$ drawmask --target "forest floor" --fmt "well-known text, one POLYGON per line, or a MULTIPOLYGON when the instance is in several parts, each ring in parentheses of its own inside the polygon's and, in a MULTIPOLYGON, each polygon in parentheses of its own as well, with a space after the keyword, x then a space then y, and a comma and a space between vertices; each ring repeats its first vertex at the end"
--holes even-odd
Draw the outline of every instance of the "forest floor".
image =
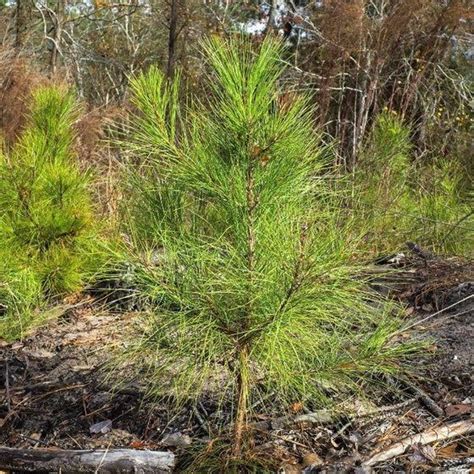
MULTIPOLYGON (((407 318, 418 323, 417 329, 431 336, 433 353, 417 361, 416 379, 387 381, 394 385, 371 406, 354 400, 342 407, 337 418, 328 417, 324 412, 308 413, 304 407, 297 407, 286 417, 277 419, 263 412, 255 425, 256 451, 276 460, 284 473, 311 472, 470 472, 474 465, 472 404, 473 400, 474 328, 474 288, 474 264, 456 259, 431 258, 427 260, 403 257, 397 264, 399 270, 393 276, 381 278, 380 287, 405 303, 407 318), (451 436, 457 429, 459 436, 451 436)), ((23 448, 43 448, 82 449, 123 447, 136 449, 173 450, 179 455, 191 443, 204 445, 208 440, 205 403, 171 418, 165 406, 143 400, 142 387, 133 385, 114 390, 112 381, 103 378, 102 369, 108 357, 111 341, 119 341, 127 326, 133 323, 134 313, 115 313, 99 304, 91 295, 73 304, 58 319, 52 320, 22 341, 9 344, 0 341, 0 446, 23 448), (170 438, 170 433, 180 433, 170 438)))

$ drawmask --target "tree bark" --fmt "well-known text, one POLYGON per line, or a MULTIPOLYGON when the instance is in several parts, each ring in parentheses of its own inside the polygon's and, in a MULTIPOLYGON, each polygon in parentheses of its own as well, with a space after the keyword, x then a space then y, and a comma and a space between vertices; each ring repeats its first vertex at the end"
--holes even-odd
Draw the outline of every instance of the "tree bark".
POLYGON ((175 456, 172 452, 144 451, 129 449, 92 450, 29 449, 21 449, 0 447, 0 469, 7 470, 17 470, 33 472, 38 471, 59 471, 64 473, 91 472, 97 472, 103 474, 122 473, 161 474, 172 472, 175 464, 175 456))
POLYGON ((15 19, 15 41, 14 43, 15 49, 20 50, 24 46, 25 40, 25 35, 27 28, 27 17, 28 7, 27 0, 16 0, 15 19))

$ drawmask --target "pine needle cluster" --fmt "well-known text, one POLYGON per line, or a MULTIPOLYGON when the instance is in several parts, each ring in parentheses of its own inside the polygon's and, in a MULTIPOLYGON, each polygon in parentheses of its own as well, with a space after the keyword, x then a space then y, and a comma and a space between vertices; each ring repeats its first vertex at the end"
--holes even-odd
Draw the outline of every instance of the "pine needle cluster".
POLYGON ((393 337, 401 322, 382 304, 374 304, 354 259, 357 242, 353 242, 325 178, 321 147, 313 130, 312 110, 307 96, 284 96, 279 79, 285 69, 279 59, 283 48, 277 40, 267 39, 257 46, 239 37, 227 40, 211 39, 204 47, 212 93, 207 103, 194 102, 182 111, 179 98, 179 76, 171 85, 155 67, 132 81, 132 100, 137 112, 131 121, 130 139, 123 144, 130 157, 130 176, 128 193, 130 250, 140 294, 151 302, 152 310, 142 319, 141 336, 127 346, 125 359, 146 371, 152 393, 172 396, 179 401, 197 398, 206 393, 217 394, 235 407, 235 454, 240 451, 243 428, 253 402, 270 394, 275 407, 302 400, 329 403, 338 391, 360 390, 373 374, 398 371, 400 362, 413 350, 393 337))
POLYGON ((93 258, 90 252, 96 231, 93 208, 88 188, 90 181, 88 173, 80 170, 74 156, 74 123, 78 116, 78 108, 73 96, 63 88, 42 87, 35 91, 27 127, 12 149, 0 151, 0 246, 3 258, 0 267, 0 284, 3 290, 0 302, 4 308, 2 316, 2 337, 8 332, 13 336, 23 326, 27 313, 32 311, 44 297, 55 297, 80 289, 93 266, 93 258))

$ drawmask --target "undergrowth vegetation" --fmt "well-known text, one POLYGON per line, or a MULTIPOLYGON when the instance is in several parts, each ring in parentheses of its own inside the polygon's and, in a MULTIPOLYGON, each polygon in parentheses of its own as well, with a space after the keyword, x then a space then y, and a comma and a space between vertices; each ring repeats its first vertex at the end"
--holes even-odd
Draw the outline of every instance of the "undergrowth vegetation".
POLYGON ((364 238, 367 251, 373 254, 401 249, 406 241, 414 241, 439 253, 452 254, 469 254, 473 247, 473 229, 472 196, 462 194, 461 182, 463 174, 459 163, 445 158, 432 159, 428 164, 422 159, 415 159, 412 148, 410 129, 395 112, 386 110, 376 118, 373 130, 361 155, 359 165, 351 182, 352 210, 359 230, 369 229, 364 238))
POLYGON ((0 247, 3 256, 0 269, 0 281, 2 297, 1 332, 14 337, 21 336, 32 313, 44 299, 62 296, 81 289, 97 262, 97 257, 93 251, 97 234, 97 226, 94 220, 94 209, 88 189, 91 181, 88 173, 81 171, 75 161, 73 125, 78 116, 78 109, 74 97, 62 87, 41 87, 34 92, 31 109, 26 127, 16 143, 10 148, 5 147, 0 153, 0 247))
POLYGON ((271 396, 272 407, 286 408, 292 402, 309 400, 325 406, 337 399, 337 394, 363 390, 365 383, 374 383, 376 374, 399 372, 415 347, 395 337, 402 324, 395 307, 370 295, 357 260, 359 242, 346 224, 337 198, 328 185, 321 144, 312 127, 312 110, 306 96, 282 97, 279 80, 284 67, 280 61, 281 43, 267 38, 255 52, 251 42, 240 38, 224 41, 216 38, 205 45, 209 85, 213 91, 205 104, 197 101, 183 111, 178 101, 179 76, 171 85, 155 67, 132 81, 132 101, 137 110, 123 145, 130 155, 128 190, 133 203, 127 224, 137 290, 151 305, 151 310, 142 318, 141 336, 129 344, 123 360, 145 370, 152 394, 172 397, 178 404, 207 395, 216 398, 216 403, 232 405, 234 428, 232 455, 239 457, 244 449, 246 423, 255 402, 271 396))
POLYGON ((41 286, 36 274, 31 269, 21 266, 17 260, 9 255, 6 251, 2 250, 0 253, 0 333, 1 337, 7 340, 13 340, 22 336, 34 317, 35 312, 41 303, 41 286))

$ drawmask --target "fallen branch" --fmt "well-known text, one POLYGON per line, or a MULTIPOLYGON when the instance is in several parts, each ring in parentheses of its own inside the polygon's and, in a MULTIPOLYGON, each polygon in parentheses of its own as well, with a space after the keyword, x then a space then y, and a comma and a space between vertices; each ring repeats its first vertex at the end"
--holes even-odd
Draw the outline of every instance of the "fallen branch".
POLYGON ((39 471, 80 472, 98 472, 102 474, 123 473, 161 474, 172 472, 175 464, 175 456, 172 452, 161 451, 144 451, 129 449, 92 450, 65 450, 40 448, 42 449, 21 449, 0 447, 0 469, 7 470, 17 470, 33 472, 39 471))
POLYGON ((381 462, 391 459, 404 453, 412 446, 416 444, 424 445, 445 440, 474 432, 474 423, 471 419, 459 422, 432 428, 421 433, 410 436, 390 446, 382 451, 372 455, 369 459, 361 464, 365 467, 371 467, 381 462))

